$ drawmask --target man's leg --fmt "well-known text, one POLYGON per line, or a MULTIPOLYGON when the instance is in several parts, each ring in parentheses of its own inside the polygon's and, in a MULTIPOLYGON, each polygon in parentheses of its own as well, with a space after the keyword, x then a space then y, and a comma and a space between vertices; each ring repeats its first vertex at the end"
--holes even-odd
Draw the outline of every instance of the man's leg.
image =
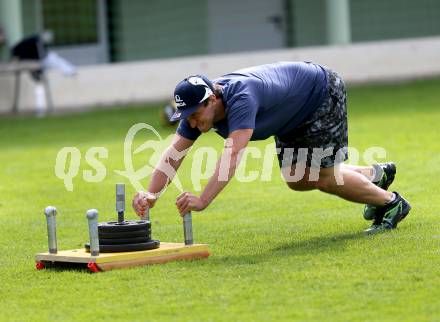
POLYGON ((354 171, 361 174, 369 180, 372 181, 375 179, 376 171, 374 167, 372 166, 359 166, 344 164, 345 163, 341 164, 341 168, 344 168, 348 170, 354 171))
POLYGON ((322 168, 319 177, 317 187, 322 191, 333 194, 350 201, 372 205, 376 207, 376 219, 372 226, 364 232, 369 234, 391 229, 396 228, 398 223, 405 218, 411 209, 410 204, 401 196, 396 192, 391 193, 381 188, 368 180, 363 176, 355 171, 349 170, 338 165, 339 168, 322 168), (340 184, 342 178, 344 184, 340 184))
POLYGON ((299 165, 288 168, 282 168, 281 172, 289 188, 298 191, 307 191, 316 189, 336 195, 347 200, 359 203, 366 203, 374 205, 383 205, 392 198, 392 193, 384 190, 371 182, 375 176, 375 171, 373 166, 358 166, 348 165, 341 163, 337 172, 334 167, 328 168, 321 168, 319 171, 319 178, 317 182, 309 180, 310 168, 303 165, 299 165), (343 185, 338 184, 336 175, 339 175, 339 182, 343 181, 343 185), (298 171, 305 174, 301 177, 298 176, 298 171))
POLYGON ((321 191, 336 195, 344 199, 354 202, 379 206, 382 206, 393 199, 393 194, 380 188, 371 182, 361 171, 369 170, 359 167, 359 171, 355 171, 345 166, 339 166, 339 169, 332 168, 320 168, 319 177, 316 187, 321 191), (338 181, 337 178, 338 174, 340 177, 338 181))
MULTIPOLYGON (((387 191, 389 187, 393 182, 396 174, 396 166, 393 162, 384 163, 374 164, 372 167, 372 174, 371 181, 377 186, 387 191)), ((377 209, 374 205, 366 204, 364 208, 363 215, 366 220, 373 220, 373 226, 380 225, 382 220, 380 211, 377 211, 377 209)))
POLYGON ((307 167, 303 171, 304 175, 299 178, 297 172, 304 168, 304 165, 297 165, 290 168, 282 168, 281 171, 286 182, 289 188, 298 191, 307 191, 317 189, 328 193, 333 194, 350 201, 360 203, 366 203, 381 206, 385 204, 392 199, 392 193, 384 190, 374 185, 366 175, 370 171, 372 167, 355 167, 356 171, 346 166, 340 166, 336 173, 334 168, 321 168, 319 171, 319 179, 316 181, 311 181, 309 177, 311 168, 307 167), (341 182, 341 179, 344 184, 337 184, 341 182), (338 181, 336 175, 340 176, 338 181))

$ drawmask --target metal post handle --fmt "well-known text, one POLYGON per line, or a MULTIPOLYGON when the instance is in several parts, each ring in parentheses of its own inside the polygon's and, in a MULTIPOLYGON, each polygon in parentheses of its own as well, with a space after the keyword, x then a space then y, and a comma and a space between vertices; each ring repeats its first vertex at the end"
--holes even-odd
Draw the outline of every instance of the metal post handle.
POLYGON ((99 254, 99 245, 98 224, 98 211, 95 209, 91 209, 86 212, 86 217, 88 220, 89 235, 90 243, 90 251, 92 256, 98 256, 99 254))
POLYGON ((150 210, 148 206, 147 206, 145 211, 141 217, 142 220, 150 221, 150 210))
POLYGON ((192 215, 190 211, 183 216, 183 223, 184 235, 184 239, 185 245, 192 245, 193 243, 193 239, 192 220, 192 215))
POLYGON ((116 210, 118 214, 118 222, 120 223, 124 222, 125 202, 125 184, 119 183, 117 184, 116 185, 116 210))
POLYGON ((57 252, 57 247, 56 226, 56 216, 57 212, 56 208, 52 206, 49 206, 45 208, 45 214, 47 223, 48 241, 48 245, 49 253, 54 254, 58 253, 57 252))

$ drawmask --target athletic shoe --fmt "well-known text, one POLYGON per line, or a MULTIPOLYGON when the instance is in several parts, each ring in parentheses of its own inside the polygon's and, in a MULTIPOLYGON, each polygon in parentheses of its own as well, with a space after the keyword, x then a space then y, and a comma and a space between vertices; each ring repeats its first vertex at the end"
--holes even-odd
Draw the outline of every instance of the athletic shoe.
MULTIPOLYGON (((376 172, 382 172, 382 176, 378 181, 373 183, 382 189, 387 190, 394 180, 396 173, 396 165, 391 162, 373 165, 376 168, 376 172)), ((383 219, 379 217, 377 219, 376 213, 377 207, 372 205, 367 204, 364 208, 364 212, 363 215, 366 220, 375 220, 371 226, 380 225, 383 219)))
POLYGON ((401 196, 396 192, 394 192, 396 198, 391 202, 382 207, 376 209, 379 216, 383 218, 380 225, 374 224, 368 229, 364 231, 368 234, 373 234, 384 231, 394 229, 396 228, 398 223, 404 219, 408 214, 411 209, 410 204, 401 196))

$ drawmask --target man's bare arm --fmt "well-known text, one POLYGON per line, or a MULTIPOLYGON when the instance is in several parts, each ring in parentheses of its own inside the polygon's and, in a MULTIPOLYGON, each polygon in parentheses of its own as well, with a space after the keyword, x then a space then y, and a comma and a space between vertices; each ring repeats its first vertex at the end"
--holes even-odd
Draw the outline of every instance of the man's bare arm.
POLYGON ((242 129, 231 132, 225 143, 225 147, 221 156, 217 163, 214 175, 210 179, 208 183, 199 198, 198 197, 188 192, 184 192, 177 198, 176 205, 178 208, 181 215, 182 215, 191 210, 199 211, 205 209, 223 189, 234 175, 236 169, 240 161, 242 152, 247 145, 253 133, 253 129, 242 129))
POLYGON ((154 170, 152 176, 148 189, 148 192, 156 194, 160 193, 173 179, 175 174, 183 161, 189 148, 193 145, 194 141, 187 139, 183 137, 178 134, 176 134, 171 144, 165 151, 161 159, 154 170))
POLYGON ((143 214, 147 207, 152 208, 160 194, 173 179, 175 174, 180 166, 187 152, 194 142, 195 141, 187 139, 177 134, 176 134, 170 146, 166 149, 159 162, 154 169, 147 193, 140 191, 134 196, 132 204, 135 211, 140 217, 143 214))

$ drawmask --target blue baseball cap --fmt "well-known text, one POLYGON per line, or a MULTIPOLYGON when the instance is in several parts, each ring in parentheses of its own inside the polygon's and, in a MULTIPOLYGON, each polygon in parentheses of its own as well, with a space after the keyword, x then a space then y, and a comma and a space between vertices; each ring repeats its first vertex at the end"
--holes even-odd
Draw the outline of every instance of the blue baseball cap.
POLYGON ((214 93, 214 88, 211 81, 203 75, 196 75, 194 76, 190 76, 178 83, 175 89, 174 94, 174 98, 176 105, 177 110, 176 111, 171 118, 170 121, 174 122, 188 117, 198 109, 201 103, 203 103, 208 97, 214 93))

